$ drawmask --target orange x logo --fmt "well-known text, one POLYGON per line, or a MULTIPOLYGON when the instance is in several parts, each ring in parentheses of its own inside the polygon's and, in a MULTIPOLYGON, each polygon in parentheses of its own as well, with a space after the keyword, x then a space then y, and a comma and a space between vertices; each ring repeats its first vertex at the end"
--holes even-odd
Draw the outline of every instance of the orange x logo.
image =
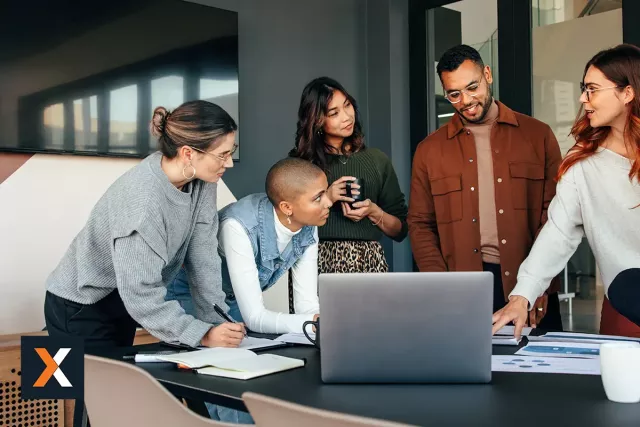
POLYGON ((70 348, 60 348, 54 357, 51 357, 47 350, 44 348, 35 348, 36 353, 38 354, 46 366, 45 369, 34 384, 34 387, 44 387, 52 377, 55 377, 59 384, 63 387, 73 387, 59 367, 59 366, 70 351, 70 348))

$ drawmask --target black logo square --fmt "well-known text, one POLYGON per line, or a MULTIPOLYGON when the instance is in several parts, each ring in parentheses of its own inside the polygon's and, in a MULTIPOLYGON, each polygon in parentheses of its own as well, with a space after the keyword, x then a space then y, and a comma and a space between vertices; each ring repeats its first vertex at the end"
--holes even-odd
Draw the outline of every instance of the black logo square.
POLYGON ((23 336, 21 342, 22 399, 82 399, 84 395, 84 341, 80 338, 62 338, 23 336))

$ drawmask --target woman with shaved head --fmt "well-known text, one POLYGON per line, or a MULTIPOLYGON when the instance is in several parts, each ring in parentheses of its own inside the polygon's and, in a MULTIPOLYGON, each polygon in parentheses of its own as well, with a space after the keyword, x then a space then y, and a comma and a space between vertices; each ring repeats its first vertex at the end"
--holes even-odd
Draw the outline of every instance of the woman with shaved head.
MULTIPOLYGON (((315 320, 319 317, 319 305, 317 289, 318 264, 318 227, 326 223, 332 203, 326 193, 328 185, 325 173, 315 165, 301 159, 287 158, 276 163, 268 172, 265 186, 267 192, 249 195, 226 207, 220 211, 220 226, 218 250, 222 261, 222 280, 230 315, 234 320, 244 323, 250 331, 262 333, 276 333, 301 332, 304 321, 315 320), (262 293, 275 284, 290 269, 295 302, 293 314, 270 311, 264 305, 262 293)), ((177 299, 189 313, 193 308, 187 274, 183 268, 170 287, 171 293, 168 298, 177 299)), ((250 414, 211 404, 207 404, 211 417, 216 419, 241 423, 252 423, 250 414)))
MULTIPOLYGON (((220 226, 218 251, 222 260, 223 289, 225 293, 230 316, 238 322, 244 322, 249 330, 261 333, 277 333, 302 332, 302 325, 306 320, 314 320, 319 310, 317 291, 318 227, 326 223, 332 203, 326 193, 328 185, 326 176, 320 168, 302 159, 288 158, 280 161, 271 168, 266 177, 266 192, 249 195, 226 207, 220 211, 220 226), (271 287, 291 268, 294 296, 294 314, 273 312, 265 308, 261 294, 271 287)), ((193 310, 190 298, 187 274, 183 269, 170 287, 174 298, 179 300, 187 312, 193 310)))

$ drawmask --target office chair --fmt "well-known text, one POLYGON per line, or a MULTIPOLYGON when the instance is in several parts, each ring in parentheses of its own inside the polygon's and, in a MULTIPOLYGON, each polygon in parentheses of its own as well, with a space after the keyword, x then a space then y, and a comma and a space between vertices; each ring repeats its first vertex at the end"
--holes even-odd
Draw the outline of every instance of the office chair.
POLYGON ((244 392, 242 397, 249 411, 256 423, 256 427, 365 427, 407 427, 410 425, 344 414, 330 411, 317 409, 250 392, 244 392))
POLYGON ((229 427, 238 425, 215 421, 202 417, 188 409, 147 372, 131 364, 89 355, 85 355, 85 403, 91 427, 119 427, 125 425, 145 425, 159 427, 203 427, 208 426, 229 427))

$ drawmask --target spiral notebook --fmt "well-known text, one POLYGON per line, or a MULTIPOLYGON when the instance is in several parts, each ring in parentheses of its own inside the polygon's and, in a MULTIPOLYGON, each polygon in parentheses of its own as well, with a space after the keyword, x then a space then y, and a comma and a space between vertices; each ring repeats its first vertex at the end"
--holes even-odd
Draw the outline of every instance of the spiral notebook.
POLYGON ((273 354, 257 354, 248 350, 236 348, 211 348, 207 349, 158 357, 165 361, 172 362, 191 369, 200 374, 245 380, 305 366, 305 360, 291 358, 273 354))

